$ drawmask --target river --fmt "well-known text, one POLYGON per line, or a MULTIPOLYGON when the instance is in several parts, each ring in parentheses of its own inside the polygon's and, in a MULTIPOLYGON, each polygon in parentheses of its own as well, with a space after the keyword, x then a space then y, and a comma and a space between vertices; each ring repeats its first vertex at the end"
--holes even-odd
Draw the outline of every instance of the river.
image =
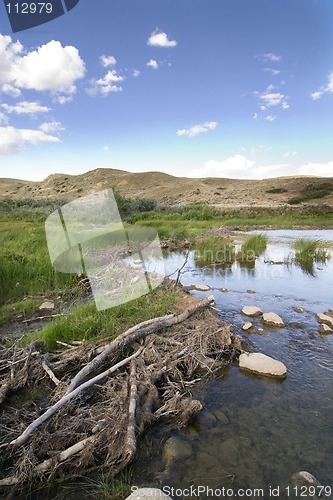
MULTIPOLYGON (((192 453, 164 471, 163 464, 156 462, 157 453, 152 452, 143 467, 150 471, 145 477, 153 486, 162 487, 187 488, 193 484, 217 489, 211 497, 205 489, 200 498, 216 498, 220 487, 231 488, 234 493, 224 498, 238 498, 247 489, 246 498, 288 498, 288 487, 292 473, 303 470, 309 471, 324 485, 333 486, 333 335, 320 335, 316 313, 322 313, 333 308, 333 258, 325 264, 315 264, 312 270, 303 270, 297 265, 283 263, 291 251, 291 244, 298 238, 308 238, 328 241, 333 249, 333 230, 270 230, 260 232, 268 235, 268 244, 265 253, 258 258, 252 268, 241 266, 237 263, 228 268, 196 267, 191 251, 181 276, 182 285, 207 284, 213 289, 208 293, 193 291, 194 296, 203 297, 213 293, 220 316, 245 340, 252 351, 262 352, 283 362, 289 371, 283 383, 244 374, 235 363, 229 371, 194 394, 204 405, 203 417, 199 415, 191 427, 172 433, 191 446, 192 453), (240 327, 248 319, 240 313, 244 305, 258 306, 265 312, 274 311, 285 320, 285 328, 264 327, 256 318, 253 323, 264 330, 260 333, 244 333, 240 327), (212 424, 211 415, 221 418, 212 424), (304 312, 297 312, 295 308, 302 308, 304 312)), ((172 252, 165 257, 166 274, 170 275, 183 265, 184 252, 172 252)), ((163 436, 159 430, 150 434, 150 449, 159 448, 163 436)), ((186 498, 179 492, 172 498, 186 498)))

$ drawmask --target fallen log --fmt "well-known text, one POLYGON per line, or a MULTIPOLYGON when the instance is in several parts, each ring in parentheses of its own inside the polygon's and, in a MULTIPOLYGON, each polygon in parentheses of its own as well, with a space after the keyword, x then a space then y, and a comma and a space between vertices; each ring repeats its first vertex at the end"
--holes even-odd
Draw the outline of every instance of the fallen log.
POLYGON ((72 380, 66 392, 67 395, 80 384, 81 380, 94 370, 113 353, 120 349, 122 349, 133 342, 142 338, 165 327, 169 327, 178 323, 182 322, 198 311, 207 307, 214 303, 214 296, 209 296, 196 304, 188 308, 182 313, 178 315, 168 315, 152 319, 141 323, 127 330, 106 346, 103 351, 79 371, 72 380))
POLYGON ((102 353, 97 356, 83 368, 78 373, 73 379, 65 395, 26 428, 21 435, 8 444, 14 447, 19 447, 26 443, 33 432, 63 406, 69 401, 76 397, 80 392, 105 378, 122 366, 129 362, 141 353, 143 348, 127 358, 118 363, 102 373, 79 385, 79 382, 106 359, 109 355, 119 349, 122 349, 135 341, 161 329, 182 322, 195 313, 213 304, 214 300, 214 296, 210 296, 188 308, 182 313, 178 315, 169 315, 162 317, 152 319, 139 324, 131 328, 119 336, 109 344, 105 348, 102 353))

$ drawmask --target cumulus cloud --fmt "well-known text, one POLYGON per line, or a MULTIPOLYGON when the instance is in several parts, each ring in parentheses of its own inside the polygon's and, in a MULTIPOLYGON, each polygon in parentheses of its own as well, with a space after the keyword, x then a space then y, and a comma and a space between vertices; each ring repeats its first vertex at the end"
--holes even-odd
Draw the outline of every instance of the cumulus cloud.
POLYGON ((214 121, 212 122, 206 122, 203 124, 199 125, 195 125, 192 127, 188 129, 181 129, 177 131, 177 135, 179 136, 183 136, 194 137, 202 133, 208 132, 209 131, 215 129, 218 124, 219 123, 214 121))
POLYGON ((105 145, 104 147, 103 145, 103 151, 107 153, 108 154, 112 153, 111 152, 111 150, 109 146, 105 145))
POLYGON ((14 97, 18 97, 23 89, 27 89, 39 91, 48 91, 54 94, 74 94, 76 90, 75 82, 84 77, 85 71, 85 65, 79 54, 78 50, 72 46, 67 46, 63 47, 59 41, 53 40, 45 44, 30 52, 24 49, 20 42, 13 42, 10 36, 4 36, 0 34, 0 91, 14 97))
POLYGON ((263 100, 265 108, 269 107, 274 106, 279 106, 284 107, 282 106, 287 106, 289 107, 285 97, 284 95, 279 92, 275 93, 266 92, 260 95, 261 102, 263 100))
POLYGON ((22 129, 17 129, 11 126, 7 126, 5 127, 0 127, 0 155, 5 156, 9 156, 14 155, 20 152, 24 149, 25 144, 37 145, 50 142, 60 142, 60 138, 47 134, 40 130, 22 129))
POLYGON ((270 122, 272 122, 276 120, 276 117, 272 115, 268 115, 267 117, 266 115, 266 120, 270 122))
POLYGON ((14 113, 20 115, 29 114, 34 115, 37 113, 46 113, 50 111, 50 108, 43 106, 36 102, 33 102, 23 101, 14 105, 2 104, 1 107, 8 113, 14 113))
POLYGON ((210 160, 206 162, 202 168, 194 170, 193 177, 217 177, 238 178, 243 176, 247 177, 248 173, 253 166, 255 162, 251 160, 242 155, 236 155, 221 161, 214 160, 210 160))
POLYGON ((132 73, 132 76, 135 77, 139 77, 140 75, 140 71, 136 69, 134 69, 132 73))
POLYGON ((269 73, 273 76, 275 76, 279 74, 280 74, 280 70, 269 68, 264 68, 264 70, 262 71, 269 73))
POLYGON ((56 133, 62 131, 66 130, 65 129, 59 121, 54 121, 50 122, 44 122, 39 128, 42 132, 47 133, 56 133))
POLYGON ((256 59, 257 59, 261 61, 280 62, 282 60, 282 56, 274 53, 261 53, 263 54, 258 54, 256 57, 255 55, 256 59))
POLYGON ((102 78, 96 80, 96 79, 90 81, 90 88, 86 89, 87 93, 91 95, 95 95, 99 94, 105 97, 110 93, 114 92, 118 92, 122 91, 122 87, 118 84, 124 81, 124 77, 118 75, 117 71, 113 69, 108 71, 106 75, 102 78))
POLYGON ((298 174, 301 175, 308 175, 319 176, 332 177, 333 167, 333 161, 330 161, 326 163, 309 163, 301 166, 298 170, 298 174))
POLYGON ((320 90, 312 93, 311 96, 313 100, 317 100, 321 98, 324 94, 329 93, 333 93, 333 70, 328 76, 328 81, 327 85, 320 88, 320 90))
POLYGON ((170 47, 174 47, 177 45, 177 41, 169 39, 167 34, 163 32, 156 30, 150 36, 147 42, 147 44, 151 46, 168 48, 170 47))
POLYGON ((147 62, 147 66, 152 68, 154 69, 158 69, 159 66, 156 60, 151 59, 149 60, 151 61, 147 62))
POLYGON ((115 65, 117 61, 116 61, 115 57, 110 55, 110 56, 109 56, 104 55, 100 56, 100 62, 104 68, 105 67, 113 66, 115 65))

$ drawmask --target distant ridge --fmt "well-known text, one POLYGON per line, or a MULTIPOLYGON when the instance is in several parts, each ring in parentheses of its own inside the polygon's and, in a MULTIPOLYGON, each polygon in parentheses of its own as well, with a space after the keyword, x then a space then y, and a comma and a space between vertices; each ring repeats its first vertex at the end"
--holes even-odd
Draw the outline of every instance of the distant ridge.
POLYGON ((311 177, 304 176, 294 177, 282 177, 273 179, 257 180, 246 180, 215 178, 202 178, 198 179, 173 176, 165 173, 155 171, 151 172, 132 173, 122 170, 98 168, 80 175, 53 174, 40 182, 35 182, 4 178, 0 180, 0 199, 8 198, 13 199, 39 198, 56 199, 69 201, 106 188, 115 188, 124 196, 132 198, 153 198, 161 203, 169 205, 177 205, 200 202, 226 207, 259 206, 268 206, 275 207, 285 205, 291 198, 301 195, 304 190, 310 187, 316 189, 325 183, 332 184, 332 191, 321 198, 306 200, 307 204, 333 206, 333 178, 311 177))

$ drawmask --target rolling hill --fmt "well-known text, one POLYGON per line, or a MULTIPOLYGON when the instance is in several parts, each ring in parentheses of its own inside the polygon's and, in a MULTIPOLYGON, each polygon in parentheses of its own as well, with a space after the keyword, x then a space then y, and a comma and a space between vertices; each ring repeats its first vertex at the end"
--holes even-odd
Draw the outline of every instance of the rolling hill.
POLYGON ((172 176, 165 173, 155 172, 131 173, 123 170, 107 169, 96 169, 80 175, 53 174, 40 182, 35 182, 4 178, 0 179, 0 199, 34 199, 38 198, 57 199, 69 201, 106 188, 115 188, 124 196, 132 198, 153 198, 162 204, 173 205, 201 202, 228 208, 259 206, 268 207, 284 206, 290 199, 297 198, 308 204, 333 206, 333 178, 311 177, 282 177, 273 179, 257 180, 246 180, 215 178, 202 178, 198 179, 172 176))

